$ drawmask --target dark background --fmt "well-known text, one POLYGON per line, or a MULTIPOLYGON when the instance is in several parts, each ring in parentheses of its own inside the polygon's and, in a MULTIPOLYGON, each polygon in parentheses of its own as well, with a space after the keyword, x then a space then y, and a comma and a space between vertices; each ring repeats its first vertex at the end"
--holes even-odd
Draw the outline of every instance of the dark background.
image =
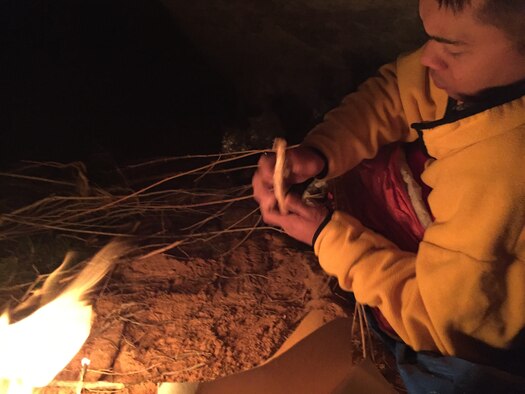
POLYGON ((354 1, 343 2, 312 0, 282 2, 267 0, 222 1, 128 0, 4 0, 0 2, 1 60, 0 166, 7 167, 21 159, 66 161, 91 159, 105 154, 118 162, 133 161, 160 156, 215 152, 224 149, 224 133, 242 140, 251 135, 248 144, 257 145, 257 134, 283 135, 294 143, 349 91, 381 64, 392 59, 403 50, 415 48, 421 40, 417 12, 417 1, 354 1))
POLYGON ((17 0, 3 3, 1 13, 7 20, 2 29, 6 42, 2 62, 5 67, 3 87, 6 103, 1 126, 2 130, 1 153, 3 164, 20 158, 67 160, 83 159, 94 152, 107 151, 122 159, 202 151, 218 151, 221 125, 232 121, 235 98, 232 86, 203 59, 173 22, 165 8, 156 1, 98 0, 64 0, 42 1, 17 0))

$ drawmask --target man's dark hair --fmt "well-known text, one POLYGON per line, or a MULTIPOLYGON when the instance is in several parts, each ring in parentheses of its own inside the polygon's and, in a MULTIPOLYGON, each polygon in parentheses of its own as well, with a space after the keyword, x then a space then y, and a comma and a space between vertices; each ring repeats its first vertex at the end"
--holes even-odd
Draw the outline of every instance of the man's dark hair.
MULTIPOLYGON (((490 24, 504 31, 510 39, 514 42, 521 53, 525 54, 525 0, 483 0, 482 4, 477 11, 477 16, 480 21, 484 23, 490 24)), ((450 8, 455 13, 461 12, 467 7, 472 6, 472 0, 436 0, 440 7, 450 8)))

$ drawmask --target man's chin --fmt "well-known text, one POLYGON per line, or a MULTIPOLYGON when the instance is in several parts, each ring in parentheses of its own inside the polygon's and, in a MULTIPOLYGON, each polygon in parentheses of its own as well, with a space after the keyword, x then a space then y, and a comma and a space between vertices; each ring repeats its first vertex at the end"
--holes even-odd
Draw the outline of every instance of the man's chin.
POLYGON ((468 96, 446 88, 439 88, 445 91, 449 97, 457 101, 466 101, 468 97, 468 96))
POLYGON ((461 95, 456 92, 452 90, 444 83, 440 79, 436 77, 435 73, 431 72, 431 76, 434 84, 438 89, 443 90, 447 93, 448 96, 456 100, 460 100, 461 96, 461 95))
POLYGON ((449 97, 457 101, 468 101, 468 95, 461 94, 456 92, 446 90, 447 93, 449 97))
POLYGON ((450 88, 443 84, 440 85, 436 84, 437 87, 445 91, 449 97, 457 101, 461 101, 463 102, 470 101, 476 96, 474 95, 464 94, 450 88))

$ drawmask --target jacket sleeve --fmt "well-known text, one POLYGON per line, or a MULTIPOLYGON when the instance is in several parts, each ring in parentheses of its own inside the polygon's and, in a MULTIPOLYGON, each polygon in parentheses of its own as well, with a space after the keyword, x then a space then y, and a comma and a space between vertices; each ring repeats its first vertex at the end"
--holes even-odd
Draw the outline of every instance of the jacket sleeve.
POLYGON ((358 302, 369 306, 378 307, 402 340, 417 350, 444 350, 423 303, 416 278, 416 254, 402 251, 390 241, 362 225, 356 218, 336 210, 331 220, 320 233, 313 247, 323 269, 329 274, 337 277, 341 288, 348 291, 353 291, 358 302))
POLYGON ((506 349, 523 346, 525 295, 525 180, 521 167, 515 165, 523 160, 524 135, 516 132, 501 138, 493 138, 452 153, 433 163, 425 173, 425 181, 434 188, 429 201, 436 220, 426 231, 417 254, 405 252, 380 235, 366 228, 354 218, 341 212, 335 212, 332 219, 319 234, 314 249, 324 270, 337 277, 342 288, 353 292, 360 303, 378 307, 399 336, 416 350, 436 350, 443 354, 481 360, 480 346, 495 349, 506 349), (486 157, 499 157, 498 161, 482 160, 486 157))
POLYGON ((311 146, 322 152, 328 161, 328 177, 332 178, 347 172, 364 159, 374 157, 380 147, 394 141, 403 140, 415 140, 417 135, 411 134, 403 108, 398 86, 397 75, 397 63, 391 63, 380 68, 378 75, 369 79, 360 86, 357 92, 352 93, 344 98, 340 106, 329 112, 321 123, 308 134, 303 142, 303 146, 311 146))

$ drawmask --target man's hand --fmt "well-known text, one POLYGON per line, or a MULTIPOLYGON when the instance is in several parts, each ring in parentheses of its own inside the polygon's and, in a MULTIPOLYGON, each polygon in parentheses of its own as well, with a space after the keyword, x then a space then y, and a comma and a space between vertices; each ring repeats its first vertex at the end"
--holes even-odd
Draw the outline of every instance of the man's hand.
MULTIPOLYGON (((299 146, 298 147, 286 150, 286 157, 287 169, 289 174, 286 179, 288 187, 294 184, 298 184, 316 176, 324 170, 325 162, 321 155, 311 148, 299 146)), ((267 154, 260 157, 258 164, 258 168, 254 177, 261 177, 260 181, 268 188, 273 187, 273 176, 275 164, 275 154, 267 154)))
MULTIPOLYGON (((259 161, 258 168, 253 177, 252 182, 254 197, 260 205, 261 213, 264 221, 268 224, 280 227, 289 235, 307 244, 311 244, 313 236, 319 226, 328 214, 328 210, 323 207, 311 207, 304 204, 298 196, 289 195, 285 201, 290 212, 286 215, 281 215, 278 210, 277 203, 273 190, 273 175, 275 163, 275 155, 262 155, 259 161)), ((325 163, 321 156, 313 150, 305 147, 297 147, 286 151, 286 159, 288 174, 285 188, 288 189, 290 185, 301 183, 317 175, 324 169, 325 163)))
POLYGON ((282 228, 288 235, 308 245, 312 245, 314 235, 318 229, 327 217, 329 213, 328 209, 323 206, 308 206, 296 194, 288 194, 285 200, 285 204, 289 214, 283 215, 274 207, 270 209, 263 209, 261 203, 261 214, 265 223, 282 228))

